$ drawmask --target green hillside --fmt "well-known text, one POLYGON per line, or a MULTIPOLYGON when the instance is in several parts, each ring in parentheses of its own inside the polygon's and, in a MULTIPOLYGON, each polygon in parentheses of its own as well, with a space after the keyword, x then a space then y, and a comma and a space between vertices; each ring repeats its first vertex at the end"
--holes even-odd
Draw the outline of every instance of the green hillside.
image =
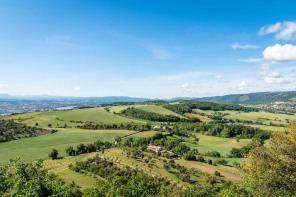
POLYGON ((267 104, 272 102, 281 101, 288 101, 295 100, 296 96, 296 91, 293 91, 289 92, 262 92, 256 93, 242 94, 228 95, 222 96, 210 97, 198 98, 198 100, 203 101, 209 101, 221 103, 245 104, 253 105, 254 104, 267 104))

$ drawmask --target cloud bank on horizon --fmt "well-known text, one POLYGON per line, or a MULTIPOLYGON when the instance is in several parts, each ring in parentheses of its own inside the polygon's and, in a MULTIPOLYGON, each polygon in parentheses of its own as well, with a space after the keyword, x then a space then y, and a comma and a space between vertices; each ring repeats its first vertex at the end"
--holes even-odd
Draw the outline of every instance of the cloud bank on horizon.
POLYGON ((110 2, 62 2, 55 0, 42 2, 35 0, 24 3, 13 1, 0 1, 0 7, 4 8, 0 14, 0 24, 3 29, 0 35, 0 93, 29 95, 46 94, 66 96, 125 96, 159 98, 167 98, 185 96, 199 97, 251 92, 296 90, 296 16, 294 8, 296 4, 289 1, 280 5, 266 0, 256 1, 256 6, 252 0, 247 3, 226 3, 217 0, 213 2, 202 1, 182 2, 172 0, 170 4, 153 0, 123 2, 118 0, 110 2), (270 9, 265 9, 267 1, 270 9))

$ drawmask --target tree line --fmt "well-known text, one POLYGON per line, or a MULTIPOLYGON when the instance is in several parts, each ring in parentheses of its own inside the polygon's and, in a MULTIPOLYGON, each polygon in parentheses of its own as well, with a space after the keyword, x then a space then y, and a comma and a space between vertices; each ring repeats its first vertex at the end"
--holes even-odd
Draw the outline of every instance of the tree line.
POLYGON ((165 108, 181 115, 182 115, 185 113, 196 113, 192 110, 195 109, 205 110, 222 111, 228 110, 241 111, 247 112, 254 111, 259 111, 259 109, 248 107, 240 106, 242 105, 232 104, 217 103, 211 102, 195 101, 189 100, 191 101, 180 101, 180 103, 179 104, 169 105, 171 104, 163 105, 164 109, 165 108))
POLYGON ((272 132, 263 130, 249 126, 241 124, 229 124, 212 122, 208 122, 208 123, 203 122, 201 123, 181 123, 175 124, 172 130, 176 132, 182 131, 199 132, 205 135, 221 137, 227 138, 236 137, 242 139, 250 139, 255 137, 256 138, 264 140, 265 139, 269 139, 271 135, 271 133, 272 132))
POLYGON ((75 126, 78 128, 83 129, 101 130, 106 130, 110 129, 115 130, 117 129, 124 130, 143 131, 152 129, 150 124, 146 124, 130 123, 122 123, 104 124, 102 123, 98 124, 94 124, 90 122, 86 123, 85 123, 82 125, 75 126))

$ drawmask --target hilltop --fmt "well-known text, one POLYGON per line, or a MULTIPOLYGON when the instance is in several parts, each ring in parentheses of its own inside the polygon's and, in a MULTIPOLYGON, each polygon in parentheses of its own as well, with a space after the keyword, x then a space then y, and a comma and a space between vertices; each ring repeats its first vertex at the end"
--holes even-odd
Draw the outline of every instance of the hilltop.
POLYGON ((209 97, 197 98, 197 100, 204 101, 210 101, 220 103, 244 104, 248 105, 261 104, 268 104, 272 102, 285 101, 295 101, 296 97, 296 91, 287 92, 263 92, 244 94, 238 94, 221 96, 209 97))

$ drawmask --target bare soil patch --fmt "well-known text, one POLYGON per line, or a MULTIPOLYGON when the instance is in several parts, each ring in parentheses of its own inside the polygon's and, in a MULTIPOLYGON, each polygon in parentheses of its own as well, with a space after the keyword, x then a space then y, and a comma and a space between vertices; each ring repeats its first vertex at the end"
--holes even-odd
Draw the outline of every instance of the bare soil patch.
MULTIPOLYGON (((196 164, 192 163, 187 163, 185 164, 190 166, 209 173, 211 174, 214 174, 216 170, 212 168, 196 164)), ((219 170, 219 173, 220 171, 222 177, 224 177, 228 179, 236 180, 240 181, 243 180, 240 176, 234 175, 230 173, 224 172, 219 170)))

